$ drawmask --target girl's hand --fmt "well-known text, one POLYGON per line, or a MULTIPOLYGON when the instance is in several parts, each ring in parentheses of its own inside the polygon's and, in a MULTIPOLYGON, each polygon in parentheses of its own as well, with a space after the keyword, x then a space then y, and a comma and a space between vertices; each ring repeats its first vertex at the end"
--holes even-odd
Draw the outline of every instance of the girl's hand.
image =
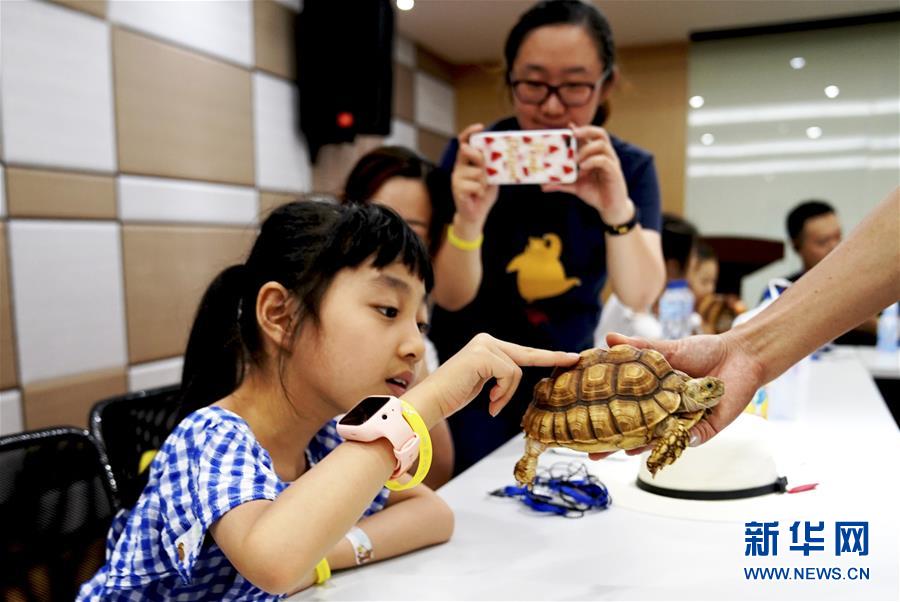
MULTIPOLYGON (((652 348, 661 352, 675 369, 681 370, 694 377, 717 376, 725 382, 725 393, 708 416, 691 429, 691 446, 697 446, 709 440, 739 416, 747 406, 755 393, 763 384, 763 367, 757 359, 748 354, 733 331, 720 335, 700 335, 672 341, 635 339, 612 333, 606 336, 609 346, 626 343, 639 348, 652 348)), ((651 447, 650 446, 627 451, 627 455, 637 455, 651 447)), ((610 453, 590 454, 591 459, 601 459, 610 453)))
POLYGON ((456 234, 465 239, 476 239, 481 233, 488 214, 497 199, 499 187, 488 185, 484 157, 481 151, 468 144, 470 136, 484 129, 482 124, 473 124, 462 131, 458 137, 459 147, 451 178, 452 192, 456 210, 454 218, 454 229, 456 234))
POLYGON ((628 196, 627 188, 619 160, 608 134, 603 128, 591 125, 578 127, 570 123, 579 144, 577 156, 579 171, 578 180, 571 184, 546 184, 541 187, 544 192, 561 191, 576 195, 585 202, 598 210, 604 222, 611 225, 623 224, 631 219, 635 210, 633 203, 628 196))
POLYGON ((522 373, 520 366, 570 366, 576 363, 580 356, 576 353, 549 351, 527 347, 499 340, 484 333, 477 335, 462 349, 419 385, 402 396, 419 410, 429 427, 439 420, 452 414, 470 402, 478 394, 489 379, 496 378, 496 383, 490 391, 490 413, 495 416, 511 398, 521 379, 522 373))

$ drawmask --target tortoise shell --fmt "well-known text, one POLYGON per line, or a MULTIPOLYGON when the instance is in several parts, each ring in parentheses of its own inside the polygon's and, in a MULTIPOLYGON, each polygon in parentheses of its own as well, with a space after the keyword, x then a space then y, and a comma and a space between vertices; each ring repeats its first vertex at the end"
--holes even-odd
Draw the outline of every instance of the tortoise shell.
POLYGON ((551 377, 543 379, 535 386, 534 397, 523 418, 522 425, 526 435, 544 444, 594 452, 633 448, 645 445, 655 436, 656 426, 673 413, 684 419, 688 428, 701 419, 704 411, 681 412, 681 387, 689 378, 685 373, 673 369, 663 355, 653 349, 640 349, 627 345, 619 345, 609 349, 593 349, 582 352, 580 361, 572 368, 556 369, 551 377))

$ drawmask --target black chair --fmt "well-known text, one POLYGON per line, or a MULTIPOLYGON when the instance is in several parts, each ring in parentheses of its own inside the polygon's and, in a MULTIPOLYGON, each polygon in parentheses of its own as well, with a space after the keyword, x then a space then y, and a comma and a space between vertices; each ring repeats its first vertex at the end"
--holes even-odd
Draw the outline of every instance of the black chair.
POLYGON ((109 461, 117 485, 119 502, 123 508, 132 508, 147 483, 148 471, 138 471, 144 453, 158 450, 179 421, 181 408, 180 385, 165 386, 106 399, 95 404, 90 413, 89 424, 92 435, 99 442, 109 461))
POLYGON ((73 600, 81 584, 92 577, 105 560, 105 539, 117 507, 115 501, 115 484, 102 452, 86 430, 64 427, 22 433, 0 437, 0 560, 0 599, 29 601, 73 600))

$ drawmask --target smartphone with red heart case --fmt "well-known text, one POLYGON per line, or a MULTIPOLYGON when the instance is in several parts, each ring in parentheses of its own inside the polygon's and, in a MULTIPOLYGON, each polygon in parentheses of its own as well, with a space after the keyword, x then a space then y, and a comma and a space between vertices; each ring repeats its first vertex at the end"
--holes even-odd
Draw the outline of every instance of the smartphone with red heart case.
POLYGON ((576 157, 577 151, 577 142, 573 131, 569 129, 481 132, 470 136, 470 144, 483 152, 488 184, 517 184, 573 183, 577 180, 578 174, 576 157))

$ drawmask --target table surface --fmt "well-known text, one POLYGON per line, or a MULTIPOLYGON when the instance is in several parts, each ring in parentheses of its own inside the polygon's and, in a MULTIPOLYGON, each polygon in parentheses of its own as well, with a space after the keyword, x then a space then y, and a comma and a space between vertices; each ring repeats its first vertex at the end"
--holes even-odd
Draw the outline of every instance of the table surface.
MULTIPOLYGON (((633 477, 618 479, 620 474, 637 475, 639 459, 617 454, 612 459, 587 463, 591 471, 607 483, 614 502, 609 509, 573 519, 537 514, 514 500, 490 497, 487 492, 513 482, 511 472, 524 447, 517 437, 443 487, 439 493, 455 511, 455 532, 449 543, 334 575, 330 582, 292 596, 290 600, 586 600, 687 599, 898 600, 898 482, 895 462, 900 456, 900 435, 865 367, 853 353, 839 353, 812 362, 794 420, 769 421, 779 473, 788 475, 792 485, 818 481, 815 491, 724 502, 674 500, 663 512, 647 513, 626 506, 634 492, 633 477), (767 556, 745 556, 745 522, 779 521, 778 554, 767 556), (868 521, 868 555, 835 554, 833 530, 837 521, 868 521), (792 522, 824 522, 825 551, 804 556, 800 551, 790 551, 792 522), (756 580, 745 578, 745 568, 789 568, 792 580, 756 580), (841 568, 843 580, 797 579, 793 570, 841 568), (678 518, 678 504, 687 504, 697 519, 678 518), (848 579, 851 569, 868 569, 868 579, 848 579)), ((560 460, 560 455, 544 453, 542 467, 560 460)))
MULTIPOLYGON (((872 346, 847 346, 847 348, 853 352, 866 368, 873 377, 877 378, 896 379, 900 379, 900 350, 892 352, 883 352, 872 346)), ((838 351, 842 350, 842 346, 838 346, 838 351)))

